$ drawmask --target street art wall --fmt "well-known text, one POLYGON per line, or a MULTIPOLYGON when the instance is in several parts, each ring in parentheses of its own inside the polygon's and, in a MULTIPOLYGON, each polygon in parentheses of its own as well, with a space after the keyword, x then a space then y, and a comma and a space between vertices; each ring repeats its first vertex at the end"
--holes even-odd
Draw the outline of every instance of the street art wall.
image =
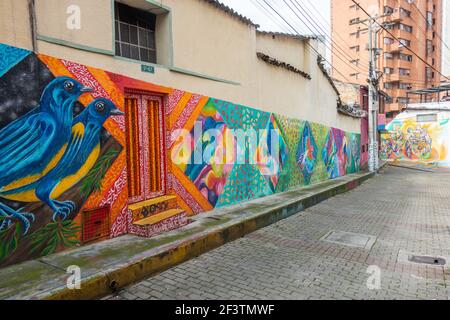
POLYGON ((0 44, 0 267, 73 248, 89 242, 128 233, 130 229, 129 199, 134 197, 134 189, 147 181, 165 194, 176 196, 177 205, 191 215, 357 172, 360 168, 360 135, 314 123, 266 112, 201 95, 161 86, 60 59, 0 44), (133 95, 147 93, 161 99, 163 108, 154 111, 130 104, 125 106, 130 91, 133 95), (167 155, 135 159, 145 178, 141 181, 126 181, 131 171, 140 170, 129 162, 140 149, 153 150, 148 146, 156 143, 159 151, 167 155), (245 135, 239 140, 229 132, 258 132, 253 152, 249 152, 252 142, 245 135), (148 124, 131 136, 129 127, 141 128, 142 123, 139 119, 150 119, 148 124), (161 130, 152 130, 152 123, 161 123, 161 130), (200 160, 195 154, 199 147, 203 151, 200 160), (161 176, 152 178, 156 169, 161 176), (154 164, 155 159, 161 159, 161 164, 154 164), (146 146, 136 141, 148 141, 146 146), (276 149, 270 148, 275 143, 276 149))
POLYGON ((441 166, 450 166, 450 125, 448 117, 442 117, 434 122, 417 122, 417 117, 414 115, 408 118, 394 119, 386 128, 388 132, 381 135, 381 157, 387 160, 398 160, 415 161, 427 163, 432 163, 441 166))

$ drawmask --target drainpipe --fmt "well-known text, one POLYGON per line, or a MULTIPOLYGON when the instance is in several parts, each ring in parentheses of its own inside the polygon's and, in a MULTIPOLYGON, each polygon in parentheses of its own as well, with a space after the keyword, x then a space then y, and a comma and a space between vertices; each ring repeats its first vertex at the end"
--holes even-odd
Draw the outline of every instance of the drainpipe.
POLYGON ((36 15, 35 4, 35 0, 28 0, 29 17, 30 27, 32 42, 32 48, 33 52, 37 52, 37 32, 36 15))

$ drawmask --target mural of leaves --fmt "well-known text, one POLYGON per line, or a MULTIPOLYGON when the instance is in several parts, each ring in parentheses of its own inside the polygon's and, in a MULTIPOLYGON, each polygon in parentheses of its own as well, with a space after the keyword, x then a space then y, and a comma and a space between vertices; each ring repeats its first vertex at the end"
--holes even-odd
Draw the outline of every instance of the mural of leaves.
MULTIPOLYGON (((22 234, 22 229, 20 224, 16 223, 11 227, 4 231, 0 233, 0 262, 14 252, 17 248, 18 243, 20 235, 22 234)), ((1 223, 2 221, 1 219, 5 219, 0 217, 0 221, 1 223)))
POLYGON ((84 179, 80 187, 80 191, 85 201, 93 192, 97 192, 101 190, 101 181, 105 176, 109 167, 119 154, 119 150, 114 149, 109 150, 103 155, 99 158, 97 162, 89 172, 84 179))
POLYGON ((50 223, 30 235, 32 252, 39 250, 42 256, 51 254, 61 250, 76 246, 80 243, 77 239, 77 235, 81 228, 71 220, 64 221, 60 221, 50 223))

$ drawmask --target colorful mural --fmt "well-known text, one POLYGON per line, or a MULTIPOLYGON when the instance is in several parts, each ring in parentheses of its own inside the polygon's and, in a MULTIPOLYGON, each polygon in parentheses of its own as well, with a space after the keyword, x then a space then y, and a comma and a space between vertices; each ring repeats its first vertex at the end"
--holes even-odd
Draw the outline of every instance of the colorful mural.
POLYGON ((107 236, 116 237, 128 232, 148 236, 185 224, 185 215, 191 215, 265 196, 359 171, 359 134, 348 133, 319 124, 295 119, 208 97, 141 81, 61 59, 51 57, 0 44, 0 267, 64 250, 84 243, 85 213, 94 210, 107 211, 107 236), (133 203, 134 213, 129 208, 136 191, 129 193, 128 187, 137 185, 136 190, 146 189, 139 186, 155 174, 150 169, 156 167, 161 175, 155 188, 162 190, 183 213, 146 230, 140 229, 134 224, 136 217, 145 218, 168 207, 164 203, 140 208, 138 203, 133 203), (157 96, 163 106, 162 111, 149 110, 156 102, 143 109, 132 97, 157 96), (129 141, 144 140, 158 139, 158 154, 154 156, 145 154, 153 149, 136 141, 128 147, 129 141), (150 124, 137 123, 133 139, 127 139, 127 129, 133 119, 149 119, 150 124), (148 176, 145 180, 128 182, 129 173, 141 169, 148 176), (147 159, 167 159, 161 164, 151 164, 144 168, 147 159), (156 123, 160 123, 161 129, 143 130, 156 123), (135 108, 132 115, 123 116, 126 108, 135 108), (133 154, 143 149, 145 158, 133 154), (161 158, 161 151, 168 156, 161 158))
POLYGON ((435 122, 424 122, 418 123, 415 116, 409 118, 393 120, 386 128, 388 133, 382 134, 381 138, 381 157, 387 160, 399 160, 416 161, 436 164, 442 166, 450 166, 450 156, 449 151, 450 145, 450 124, 448 118, 439 120, 435 122))

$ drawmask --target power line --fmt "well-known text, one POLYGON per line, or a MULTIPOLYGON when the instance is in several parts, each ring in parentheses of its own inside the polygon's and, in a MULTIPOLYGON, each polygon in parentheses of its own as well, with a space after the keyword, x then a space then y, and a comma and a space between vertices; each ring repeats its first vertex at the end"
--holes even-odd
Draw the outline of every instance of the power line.
MULTIPOLYGON (((309 30, 313 33, 317 32, 317 29, 316 31, 312 30, 306 22, 297 14, 296 10, 293 9, 286 0, 283 0, 284 2, 287 6, 303 24, 305 24, 309 30)), ((336 54, 336 57, 344 63, 351 67, 353 70, 364 75, 369 75, 365 73, 364 72, 361 68, 355 68, 354 65, 350 64, 348 64, 348 61, 344 60, 341 56, 336 54)), ((327 45, 328 44, 324 42, 324 44, 329 50, 333 51, 331 47, 327 45)), ((305 16, 302 12, 297 9, 302 16, 305 17, 305 16)))
MULTIPOLYGON (((348 54, 337 42, 333 40, 333 38, 328 35, 327 32, 322 25, 317 22, 314 21, 314 18, 311 11, 306 8, 306 6, 302 7, 298 2, 299 1, 293 1, 291 0, 291 2, 299 11, 299 13, 301 9, 305 14, 302 14, 308 21, 309 22, 316 27, 316 31, 321 32, 324 34, 325 38, 331 39, 329 41, 329 42, 333 48, 335 48, 336 49, 331 52, 337 55, 336 51, 337 51, 348 59, 349 59, 349 62, 356 60, 360 60, 358 56, 353 57, 348 54)), ((368 69, 368 66, 365 65, 361 63, 361 66, 368 69)))
MULTIPOLYGON (((428 23, 428 19, 427 18, 420 10, 414 2, 412 2, 413 5, 419 14, 424 18, 427 23, 428 23)), ((441 37, 437 31, 435 31, 436 36, 437 36, 445 47, 450 51, 450 49, 449 47, 441 37)), ((396 0, 398 1, 400 0, 396 0)))
MULTIPOLYGON (((350 82, 347 78, 346 76, 345 76, 331 64, 330 63, 327 59, 320 54, 309 42, 305 41, 305 42, 310 48, 310 49, 316 53, 318 57, 320 57, 329 64, 331 68, 332 68, 343 77, 346 81, 350 82)), ((301 36, 297 29, 293 27, 291 23, 288 21, 276 10, 265 0, 261 0, 265 2, 264 3, 284 21, 297 35, 301 36)))
POLYGON ((292 34, 290 30, 284 25, 277 20, 274 19, 270 12, 266 7, 262 5, 256 0, 251 0, 251 1, 255 7, 263 8, 262 9, 262 11, 260 10, 263 14, 274 22, 282 31, 288 34, 292 34))
POLYGON ((408 46, 402 42, 391 32, 387 29, 375 19, 373 19, 370 15, 359 3, 354 0, 351 1, 358 6, 364 13, 378 25, 386 32, 390 35, 401 44, 402 44, 404 48, 405 48, 412 53, 420 60, 429 67, 438 73, 443 77, 448 80, 450 80, 449 78, 444 75, 438 70, 433 66, 431 65, 421 57, 413 50, 408 46))
MULTIPOLYGON (((349 44, 339 33, 335 32, 333 32, 333 29, 331 23, 327 21, 327 19, 323 17, 323 16, 315 6, 309 1, 311 0, 307 0, 310 5, 318 15, 320 17, 323 19, 330 29, 331 33, 331 37, 333 37, 333 35, 335 35, 345 44, 350 48, 352 45, 349 44)), ((368 68, 368 65, 364 66, 368 68)), ((358 58, 359 58, 359 56, 355 56, 358 58)))

